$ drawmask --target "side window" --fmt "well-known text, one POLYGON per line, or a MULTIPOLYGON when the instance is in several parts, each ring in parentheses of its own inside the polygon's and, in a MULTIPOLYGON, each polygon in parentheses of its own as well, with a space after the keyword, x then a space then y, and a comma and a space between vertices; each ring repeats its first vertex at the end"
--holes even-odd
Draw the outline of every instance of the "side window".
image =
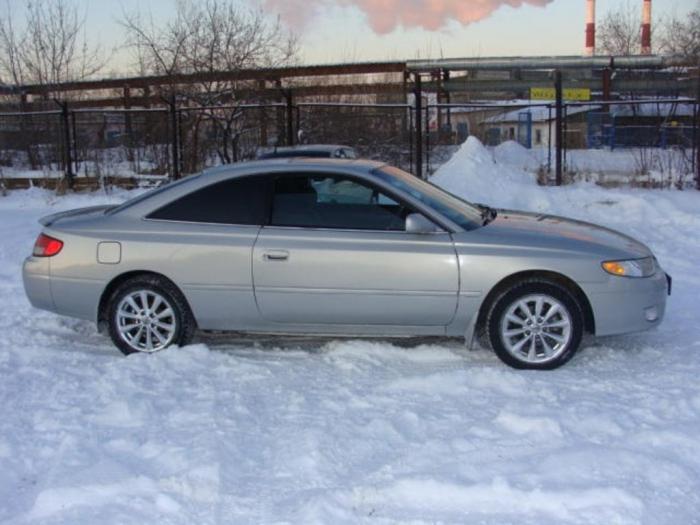
POLYGON ((182 197, 162 207, 147 217, 151 219, 172 220, 194 222, 248 225, 260 225, 266 223, 268 197, 267 196, 268 181, 267 177, 251 176, 231 179, 210 185, 182 197))
POLYGON ((274 179, 274 184, 271 223, 278 226, 286 226, 393 231, 403 231, 405 227, 406 208, 388 196, 365 184, 342 176, 310 175, 281 175, 274 179))

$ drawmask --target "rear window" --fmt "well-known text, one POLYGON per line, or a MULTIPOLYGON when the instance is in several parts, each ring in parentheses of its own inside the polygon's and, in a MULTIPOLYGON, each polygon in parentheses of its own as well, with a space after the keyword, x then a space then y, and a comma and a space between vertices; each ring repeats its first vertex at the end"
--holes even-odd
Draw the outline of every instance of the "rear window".
POLYGON ((105 213, 112 214, 120 212, 144 201, 183 184, 191 182, 201 176, 201 174, 197 174, 195 175, 191 175, 176 181, 169 181, 161 184, 155 188, 144 193, 138 196, 128 200, 120 205, 109 209, 105 213))
POLYGON ((266 177, 250 176, 227 180, 202 188, 180 198, 162 207, 148 216, 149 219, 168 220, 192 222, 247 225, 261 225, 267 220, 268 184, 266 177))

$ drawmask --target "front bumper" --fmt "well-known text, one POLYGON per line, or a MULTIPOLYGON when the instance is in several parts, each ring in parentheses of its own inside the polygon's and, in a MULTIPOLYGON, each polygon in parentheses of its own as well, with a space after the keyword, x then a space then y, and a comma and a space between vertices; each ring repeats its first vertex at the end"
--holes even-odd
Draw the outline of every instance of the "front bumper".
POLYGON ((660 270, 653 276, 646 278, 628 278, 611 276, 604 288, 593 290, 585 290, 591 304, 595 322, 595 335, 613 335, 646 330, 660 324, 664 317, 667 297, 671 291, 671 278, 664 272, 660 270))
POLYGON ((30 256, 25 259, 23 266, 23 281, 25 292, 32 306, 41 309, 52 311, 56 309, 51 291, 50 278, 49 259, 45 257, 38 257, 30 256))

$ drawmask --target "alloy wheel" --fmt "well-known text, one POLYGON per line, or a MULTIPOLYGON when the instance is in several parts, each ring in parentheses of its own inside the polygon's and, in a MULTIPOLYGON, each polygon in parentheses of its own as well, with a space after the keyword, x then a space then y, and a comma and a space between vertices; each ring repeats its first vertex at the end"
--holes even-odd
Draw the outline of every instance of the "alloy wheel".
POLYGON ((177 324, 175 312, 172 306, 164 296, 152 290, 136 290, 123 297, 116 308, 116 324, 120 338, 130 347, 139 352, 154 352, 164 348, 171 344, 177 332, 177 324))
POLYGON ((512 356, 521 361, 532 364, 541 364, 557 359, 567 348, 572 336, 572 320, 571 315, 565 306, 558 300, 548 295, 542 294, 532 294, 518 299, 508 306, 501 320, 500 327, 500 335, 505 348, 512 356))

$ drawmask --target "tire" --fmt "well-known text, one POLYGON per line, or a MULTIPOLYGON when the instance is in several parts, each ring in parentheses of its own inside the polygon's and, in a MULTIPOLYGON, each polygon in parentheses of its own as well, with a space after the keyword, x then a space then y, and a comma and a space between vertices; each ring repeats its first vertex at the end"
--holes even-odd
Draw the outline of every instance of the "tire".
POLYGON ((108 331, 113 342, 124 355, 143 352, 150 353, 164 349, 172 345, 184 346, 192 340, 196 327, 195 320, 183 295, 171 282, 156 276, 136 276, 120 284, 110 298, 107 307, 108 331))
POLYGON ((549 280, 531 279, 515 284, 495 299, 488 313, 486 324, 486 332, 490 346, 504 363, 516 369, 550 370, 560 367, 571 359, 578 349, 583 335, 584 319, 582 308, 573 295, 565 288, 549 280))

